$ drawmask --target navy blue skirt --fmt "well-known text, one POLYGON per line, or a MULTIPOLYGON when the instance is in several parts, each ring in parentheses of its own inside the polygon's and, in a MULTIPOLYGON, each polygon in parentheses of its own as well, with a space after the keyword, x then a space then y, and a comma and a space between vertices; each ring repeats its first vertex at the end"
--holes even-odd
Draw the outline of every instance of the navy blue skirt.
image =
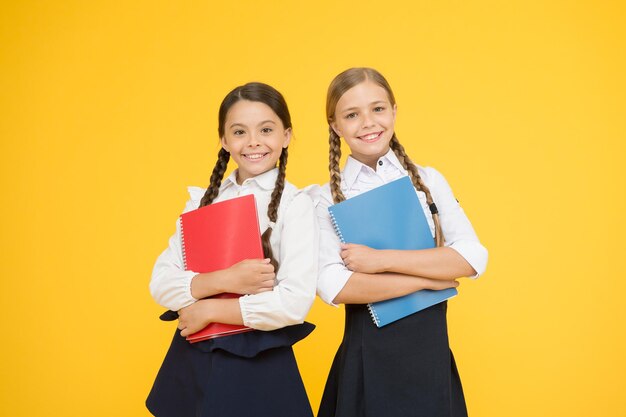
POLYGON ((371 319, 366 305, 346 305, 346 320, 344 338, 333 361, 317 417, 468 417, 461 383, 448 340, 446 315, 447 303, 443 302, 378 329, 371 319))
POLYGON ((254 331, 208 340, 193 344, 186 341, 177 330, 146 402, 146 406, 152 414, 159 417, 309 417, 313 415, 291 346, 307 336, 316 326, 306 323, 267 332, 254 331))

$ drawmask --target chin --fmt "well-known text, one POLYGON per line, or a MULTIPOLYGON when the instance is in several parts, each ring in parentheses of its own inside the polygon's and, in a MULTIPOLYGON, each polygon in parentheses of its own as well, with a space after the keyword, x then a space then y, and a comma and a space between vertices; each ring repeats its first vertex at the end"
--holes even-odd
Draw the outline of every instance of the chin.
POLYGON ((384 145, 381 143, 377 143, 376 146, 370 145, 361 147, 361 153, 365 155, 372 156, 381 156, 385 154, 386 154, 389 149, 389 145, 388 144, 384 145))

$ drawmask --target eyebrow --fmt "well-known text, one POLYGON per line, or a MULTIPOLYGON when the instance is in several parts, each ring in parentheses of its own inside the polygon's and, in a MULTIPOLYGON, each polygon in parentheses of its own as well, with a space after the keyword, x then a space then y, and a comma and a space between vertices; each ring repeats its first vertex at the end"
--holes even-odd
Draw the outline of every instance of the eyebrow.
MULTIPOLYGON (((257 124, 259 125, 256 126, 260 126, 267 123, 271 123, 275 125, 276 124, 274 121, 267 119, 269 120, 265 120, 257 124)), ((247 127, 245 124, 241 123, 234 123, 230 125, 229 128, 232 128, 237 126, 244 127, 244 128, 247 127)))
MULTIPOLYGON (((388 104, 388 102, 383 100, 377 100, 379 101, 375 101, 368 104, 368 106, 380 104, 388 104)), ((344 113, 350 111, 357 110, 360 108, 356 107, 351 107, 343 110, 341 110, 341 113, 344 113)))

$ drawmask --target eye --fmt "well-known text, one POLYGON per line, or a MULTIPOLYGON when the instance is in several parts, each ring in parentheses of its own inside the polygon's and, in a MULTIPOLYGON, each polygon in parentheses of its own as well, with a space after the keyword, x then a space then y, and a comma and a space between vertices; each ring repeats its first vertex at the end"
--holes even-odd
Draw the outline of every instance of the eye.
POLYGON ((245 131, 240 129, 233 131, 233 135, 237 136, 241 136, 241 135, 245 134, 245 131))
POLYGON ((345 119, 353 119, 357 117, 357 113, 355 112, 351 112, 353 113, 350 113, 346 115, 345 114, 345 119))
POLYGON ((373 109, 374 112, 383 112, 385 109, 386 108, 382 106, 378 106, 373 109))
POLYGON ((265 127, 261 129, 261 132, 265 134, 268 134, 272 132, 273 130, 273 129, 269 127, 265 127))

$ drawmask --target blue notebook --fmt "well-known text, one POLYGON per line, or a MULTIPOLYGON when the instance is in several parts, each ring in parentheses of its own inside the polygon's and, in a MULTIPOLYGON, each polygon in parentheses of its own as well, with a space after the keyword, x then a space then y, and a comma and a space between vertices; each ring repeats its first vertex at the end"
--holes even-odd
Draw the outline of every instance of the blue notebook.
MULTIPOLYGON (((435 243, 421 205, 409 176, 391 182, 329 207, 330 216, 338 236, 342 242, 361 244, 376 249, 393 249, 410 250, 434 248, 435 243)), ((381 327, 455 296, 459 292, 454 288, 442 290, 421 290, 398 298, 367 304, 375 325, 381 327)))

